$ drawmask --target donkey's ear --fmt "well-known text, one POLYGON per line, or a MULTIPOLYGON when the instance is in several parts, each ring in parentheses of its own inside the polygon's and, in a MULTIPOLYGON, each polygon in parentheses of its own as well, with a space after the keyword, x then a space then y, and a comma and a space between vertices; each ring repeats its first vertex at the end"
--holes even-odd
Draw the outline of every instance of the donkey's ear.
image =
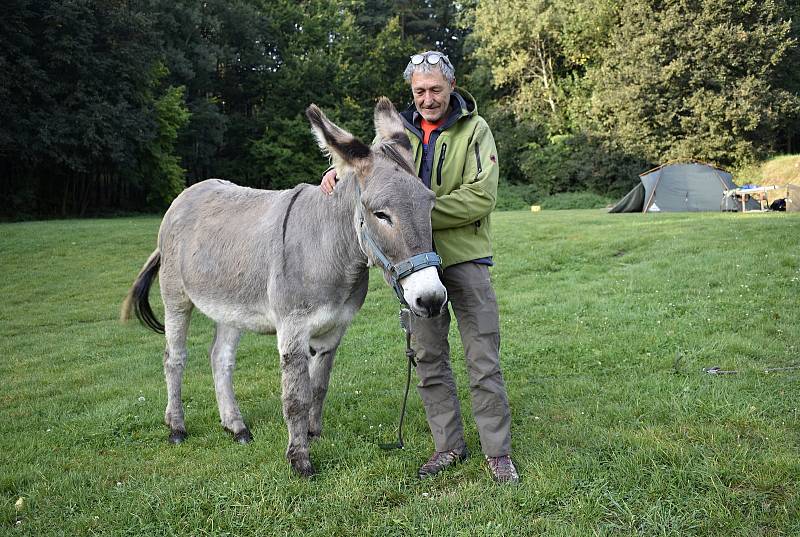
POLYGON ((306 115, 311 124, 313 133, 323 153, 332 159, 334 165, 339 173, 343 172, 348 167, 354 169, 361 179, 368 174, 372 166, 372 155, 370 147, 354 136, 331 122, 317 106, 313 104, 306 109, 306 115))
POLYGON ((397 134, 404 134, 404 127, 400 116, 391 102, 386 96, 379 98, 374 111, 374 122, 376 133, 381 139, 388 139, 397 134))
POLYGON ((377 102, 374 113, 374 123, 377 137, 384 143, 393 145, 409 163, 413 163, 412 148, 405 130, 401 117, 391 102, 387 97, 381 97, 377 102))

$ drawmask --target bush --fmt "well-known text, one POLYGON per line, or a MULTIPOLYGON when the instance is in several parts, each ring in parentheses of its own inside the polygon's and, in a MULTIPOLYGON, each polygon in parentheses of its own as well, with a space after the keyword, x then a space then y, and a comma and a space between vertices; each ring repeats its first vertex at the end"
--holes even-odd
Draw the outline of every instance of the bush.
POLYGON ((498 208, 502 210, 523 208, 548 195, 567 192, 594 192, 616 198, 623 195, 639 182, 638 174, 655 166, 641 156, 625 153, 612 140, 584 132, 548 136, 542 124, 516 119, 507 107, 495 106, 487 109, 487 119, 494 133, 503 180, 498 197, 498 208))
POLYGON ((544 209, 556 210, 571 209, 592 209, 603 208, 613 203, 613 199, 590 192, 569 192, 556 194, 542 199, 539 204, 544 209))
POLYGON ((547 143, 547 136, 541 125, 521 120, 515 117, 507 107, 499 106, 491 106, 487 109, 485 117, 490 126, 495 139, 502 177, 510 184, 519 184, 532 183, 531 179, 522 168, 524 156, 529 152, 531 145, 541 145, 547 143))
POLYGON ((531 143, 519 157, 521 169, 529 182, 538 186, 541 192, 549 194, 591 191, 615 196, 628 191, 637 181, 637 174, 651 167, 645 160, 619 152, 599 138, 581 134, 552 136, 547 144, 541 145, 535 142, 531 143))
POLYGON ((502 180, 499 186, 496 207, 497 211, 528 210, 532 204, 540 205, 545 209, 555 210, 564 209, 586 209, 603 208, 613 203, 615 198, 601 195, 591 192, 570 192, 551 195, 542 194, 535 185, 526 185, 510 184, 502 180))
POLYGON ((534 185, 524 184, 511 184, 502 180, 498 186, 498 192, 496 205, 495 209, 501 211, 527 209, 538 200, 541 196, 534 185))

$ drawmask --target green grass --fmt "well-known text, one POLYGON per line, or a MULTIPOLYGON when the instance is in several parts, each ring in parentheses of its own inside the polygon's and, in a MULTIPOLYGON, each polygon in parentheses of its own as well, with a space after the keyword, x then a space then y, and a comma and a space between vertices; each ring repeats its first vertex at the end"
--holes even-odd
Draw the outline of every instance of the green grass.
POLYGON ((166 396, 161 368, 162 338, 136 324, 118 325, 118 307, 138 269, 154 246, 157 218, 38 222, 0 225, 1 289, 0 326, 0 534, 9 535, 570 535, 800 535, 800 370, 765 374, 764 367, 800 364, 800 214, 708 214, 608 215, 600 211, 520 212, 495 214, 496 263, 493 274, 501 309, 503 365, 512 407, 514 456, 523 477, 519 487, 495 486, 487 473, 470 413, 462 349, 454 331, 451 345, 473 458, 447 474, 421 483, 413 476, 432 448, 419 398, 412 392, 406 426, 406 450, 384 453, 376 443, 394 439, 404 379, 403 343, 392 293, 374 272, 366 302, 340 347, 325 411, 326 430, 311 452, 320 475, 309 481, 294 477, 283 457, 287 434, 281 417, 279 370, 274 336, 243 337, 235 380, 242 409, 256 439, 248 446, 235 445, 219 426, 208 358, 211 324, 199 314, 193 320, 184 393, 189 440, 181 446, 168 445, 162 420, 166 396), (715 365, 740 371, 736 376, 710 376, 701 368, 715 365))

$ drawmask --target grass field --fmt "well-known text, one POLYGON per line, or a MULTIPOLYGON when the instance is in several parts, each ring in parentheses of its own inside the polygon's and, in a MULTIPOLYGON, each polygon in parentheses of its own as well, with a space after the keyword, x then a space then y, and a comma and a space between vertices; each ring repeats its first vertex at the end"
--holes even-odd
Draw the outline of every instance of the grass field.
MULTIPOLYGON (((447 474, 420 483, 414 474, 432 448, 419 397, 412 391, 406 426, 406 450, 383 452, 376 444, 394 439, 404 380, 404 349, 393 294, 373 272, 367 300, 340 347, 325 411, 325 434, 311 449, 319 475, 311 481, 294 477, 283 457, 287 435, 281 416, 279 371, 274 336, 244 336, 235 380, 240 403, 256 440, 248 446, 237 446, 219 426, 207 350, 212 326, 201 314, 193 319, 184 394, 189 439, 181 446, 168 445, 162 420, 166 396, 161 365, 163 338, 134 323, 124 327, 117 322, 118 308, 134 276, 154 246, 157 218, 39 222, 0 225, 0 352, 0 535, 431 535, 800 535, 800 370, 765 373, 764 368, 800 365, 800 214, 709 214, 607 215, 600 211, 500 212, 493 218, 497 261, 492 273, 501 305, 502 359, 512 407, 514 456, 523 478, 518 487, 495 486, 479 454, 447 474), (701 370, 712 365, 739 372, 731 375, 708 375, 701 370)), ((481 453, 470 413, 462 349, 454 331, 451 341, 471 452, 481 453)))

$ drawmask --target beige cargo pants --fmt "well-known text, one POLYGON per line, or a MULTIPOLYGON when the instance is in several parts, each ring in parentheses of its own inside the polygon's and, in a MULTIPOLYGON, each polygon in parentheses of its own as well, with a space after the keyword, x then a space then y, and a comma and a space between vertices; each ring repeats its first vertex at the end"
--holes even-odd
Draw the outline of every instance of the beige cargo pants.
MULTIPOLYGON (((486 456, 494 457, 510 454, 510 409, 499 362, 499 316, 496 297, 491 284, 488 266, 471 262, 466 262, 445 268, 442 280, 447 290, 451 306, 455 314, 464 349, 470 384, 472 411, 479 433, 482 450, 486 456)), ((419 380, 417 388, 424 405, 427 419, 434 441, 436 451, 461 450, 465 445, 460 407, 450 363, 448 336, 451 317, 448 309, 441 316, 428 319, 414 317, 412 329, 412 347, 417 354, 417 373, 419 380)))

